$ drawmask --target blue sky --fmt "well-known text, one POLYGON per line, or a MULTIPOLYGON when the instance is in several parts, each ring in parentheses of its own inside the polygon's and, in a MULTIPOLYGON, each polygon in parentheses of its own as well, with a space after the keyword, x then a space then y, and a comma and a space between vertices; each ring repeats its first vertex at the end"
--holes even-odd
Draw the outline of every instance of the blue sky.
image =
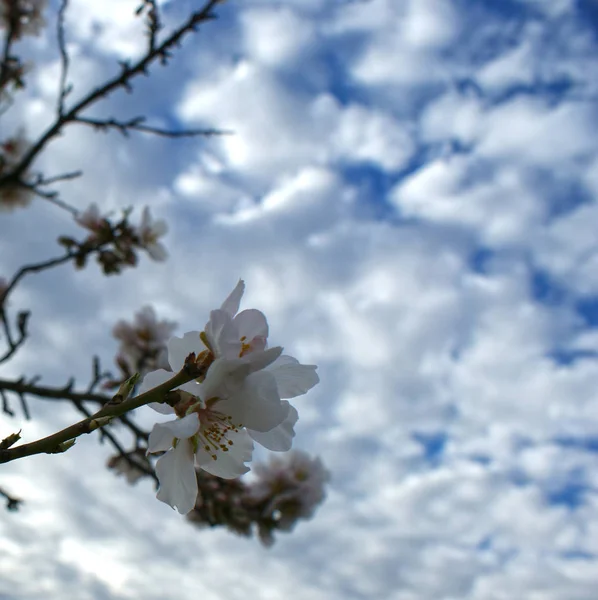
MULTIPOLYGON (((224 531, 197 531, 154 498, 149 482, 130 488, 102 468, 109 450, 86 438, 63 457, 34 457, 5 466, 0 483, 28 499, 24 510, 0 521, 0 598, 75 597, 85 599, 239 598, 439 600, 499 600, 517 598, 594 600, 598 582, 598 202, 598 5, 589 0, 363 0, 229 1, 219 8, 220 17, 187 42, 169 66, 136 83, 134 95, 114 94, 96 114, 125 118, 147 113, 155 125, 208 126, 235 131, 225 138, 176 141, 140 136, 101 135, 73 126, 38 162, 49 173, 82 168, 86 176, 61 187, 64 199, 83 210, 93 200, 106 209, 147 205, 169 223, 169 260, 164 266, 144 259, 138 268, 117 278, 103 279, 93 266, 78 274, 65 269, 27 281, 10 302, 33 310, 32 341, 0 374, 41 373, 48 382, 61 383, 74 374, 86 383, 92 353, 110 362, 117 346, 110 336, 111 325, 149 303, 184 332, 200 327, 241 276, 247 283, 246 307, 260 307, 269 318, 272 340, 306 363, 318 363, 322 384, 296 404, 300 414, 296 445, 323 458, 333 476, 327 501, 314 518, 267 550, 224 531)), ((109 0, 99 3, 71 0, 68 34, 75 97, 117 70, 117 61, 136 56, 144 40, 132 15, 137 1, 109 0)), ((78 231, 67 214, 40 202, 24 212, 0 215, 0 275, 9 276, 20 263, 56 253, 55 237, 78 231)), ((33 138, 52 118, 58 64, 51 35, 25 47, 36 63, 26 94, 0 122, 2 136, 22 122, 33 138)), ((30 439, 73 421, 71 412, 37 404, 37 422, 19 424, 30 439)), ((174 27, 195 3, 175 0, 162 3, 167 26, 174 27)), ((3 420, 0 433, 11 433, 17 423, 3 420)))

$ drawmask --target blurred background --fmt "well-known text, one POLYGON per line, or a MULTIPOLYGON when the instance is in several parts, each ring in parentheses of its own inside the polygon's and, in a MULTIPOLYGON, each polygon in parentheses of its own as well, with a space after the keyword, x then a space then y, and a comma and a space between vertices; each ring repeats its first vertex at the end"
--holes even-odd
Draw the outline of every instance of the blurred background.
MULTIPOLYGON (((321 384, 294 403, 300 414, 294 446, 321 457, 331 474, 327 498, 314 517, 266 548, 221 529, 197 529, 156 499, 150 480, 131 486, 104 467, 112 449, 85 435, 66 455, 29 457, 0 467, 0 485, 26 501, 18 512, 0 513, 0 598, 154 599, 425 600, 595 600, 598 587, 598 60, 598 5, 592 0, 244 0, 217 6, 217 18, 186 39, 169 64, 133 81, 133 93, 117 92, 88 113, 98 118, 147 116, 154 127, 223 129, 230 135, 175 140, 133 133, 129 138, 73 124, 34 163, 47 174, 83 169, 84 177, 57 185, 63 200, 83 211, 95 201, 105 213, 133 205, 137 220, 144 205, 168 223, 168 260, 160 264, 143 255, 137 268, 106 278, 94 262, 81 272, 69 265, 26 279, 10 298, 10 308, 32 310, 30 342, 0 371, 1 378, 40 375, 47 384, 63 385, 71 375, 86 386, 94 353, 110 368, 118 345, 110 333, 116 322, 151 304, 160 318, 178 322, 177 334, 200 328, 242 276, 248 287, 242 307, 262 309, 270 322, 270 340, 305 363, 318 364, 321 384)), ((141 56, 147 43, 141 21, 133 15, 140 0, 70 1, 65 24, 73 102, 119 71, 118 62, 141 56)), ((60 63, 55 34, 57 4, 51 2, 44 14, 49 27, 14 47, 32 63, 25 89, 0 120, 2 138, 23 129, 34 140, 54 119, 60 63)), ((9 279, 21 265, 60 254, 57 236, 82 234, 70 214, 38 198, 28 208, 0 214, 0 275, 9 279)), ((70 405, 31 400, 32 421, 1 415, 0 436, 22 428, 27 442, 80 418, 70 405)), ((200 6, 196 1, 159 2, 167 33, 200 6)), ((138 419, 149 426, 156 418, 144 407, 138 419)))

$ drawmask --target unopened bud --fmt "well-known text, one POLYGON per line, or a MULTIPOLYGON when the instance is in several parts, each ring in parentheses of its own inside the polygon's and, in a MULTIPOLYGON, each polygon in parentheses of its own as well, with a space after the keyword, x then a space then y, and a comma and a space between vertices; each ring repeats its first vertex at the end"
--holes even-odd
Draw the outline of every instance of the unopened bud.
POLYGON ((112 399, 112 403, 118 403, 122 402, 128 398, 132 392, 139 379, 141 375, 137 372, 121 384, 118 391, 112 399))
POLYGON ((54 448, 45 453, 52 454, 56 454, 65 452, 77 443, 75 438, 68 440, 59 444, 54 448))
POLYGON ((21 439, 21 429, 19 432, 11 434, 5 438, 0 442, 0 450, 4 450, 9 448, 21 439))
POLYGON ((104 416, 106 417, 101 417, 91 420, 89 424, 90 432, 95 430, 108 424, 114 418, 111 416, 104 416))

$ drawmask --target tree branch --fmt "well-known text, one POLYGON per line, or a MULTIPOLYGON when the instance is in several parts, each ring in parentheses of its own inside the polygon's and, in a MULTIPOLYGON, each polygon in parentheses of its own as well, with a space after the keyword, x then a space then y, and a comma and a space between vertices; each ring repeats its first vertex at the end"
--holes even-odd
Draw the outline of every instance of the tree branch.
POLYGON ((186 34, 196 30, 201 23, 213 19, 212 9, 223 0, 208 0, 202 9, 191 14, 188 19, 159 45, 154 48, 132 66, 127 63, 121 63, 122 68, 121 73, 94 90, 78 102, 67 112, 60 115, 23 157, 15 169, 6 175, 0 177, 0 185, 17 182, 49 141, 58 135, 66 124, 75 122, 80 112, 92 105, 101 98, 106 96, 121 87, 128 91, 131 90, 130 80, 136 76, 147 73, 148 67, 158 59, 165 65, 170 55, 170 50, 177 45, 186 34))
POLYGON ((6 506, 7 510, 14 511, 18 510, 19 506, 22 502, 22 500, 17 498, 12 497, 11 495, 2 488, 0 488, 0 495, 6 499, 6 506))
POLYGON ((57 35, 59 50, 61 58, 61 66, 57 112, 59 120, 64 114, 64 104, 66 97, 71 92, 71 86, 67 86, 67 80, 69 64, 69 57, 66 49, 65 32, 65 15, 68 4, 68 0, 62 0, 58 15, 57 28, 57 35))
POLYGON ((101 131, 105 131, 109 129, 117 129, 123 136, 128 137, 130 131, 136 131, 165 137, 174 138, 204 136, 229 135, 233 132, 223 130, 211 129, 171 130, 144 125, 145 117, 137 117, 133 118, 128 121, 118 121, 112 118, 104 120, 81 117, 76 117, 73 122, 89 125, 101 131))
MULTIPOLYGON (((161 402, 168 391, 204 374, 207 369, 205 365, 197 366, 192 360, 188 360, 181 371, 159 386, 140 395, 121 401, 117 401, 118 395, 97 412, 89 417, 56 433, 36 441, 10 448, 0 449, 0 464, 28 456, 44 453, 60 453, 68 449, 77 437, 89 433, 104 426, 113 419, 147 404, 153 402, 161 402)), ((194 358, 193 354, 187 358, 194 358)))

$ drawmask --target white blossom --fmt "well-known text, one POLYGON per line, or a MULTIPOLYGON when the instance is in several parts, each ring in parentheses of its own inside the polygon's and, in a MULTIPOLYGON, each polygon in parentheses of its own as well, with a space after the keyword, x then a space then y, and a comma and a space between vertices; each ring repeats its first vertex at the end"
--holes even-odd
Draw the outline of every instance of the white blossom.
MULTIPOLYGON (((238 313, 245 286, 241 279, 235 288, 218 309, 211 312, 205 331, 209 349, 217 356, 221 356, 231 359, 262 352, 266 349, 269 329, 266 317, 260 310, 250 309, 238 313)), ((266 367, 266 372, 274 378, 280 398, 284 399, 291 398, 304 394, 319 382, 315 365, 303 365, 291 356, 283 355, 266 367)), ((298 418, 296 410, 287 402, 288 410, 287 417, 278 427, 267 432, 256 431, 246 424, 249 433, 254 440, 270 450, 285 451, 290 448, 294 434, 293 427, 298 418)))
POLYGON ((143 211, 141 223, 136 230, 140 245, 148 252, 151 258, 157 261, 164 261, 167 257, 167 252, 165 247, 159 240, 167 231, 167 224, 163 219, 153 220, 150 213, 149 207, 146 206, 143 211))
POLYGON ((307 519, 312 516, 317 505, 322 502, 325 496, 325 484, 330 480, 330 475, 319 458, 311 458, 306 452, 295 450, 283 455, 272 456, 267 464, 260 464, 256 465, 253 472, 257 478, 250 487, 250 496, 257 501, 269 499, 267 512, 276 515, 277 528, 283 530, 290 530, 299 518, 307 519))
POLYGON ((47 0, 0 0, 0 29, 8 29, 11 20, 13 24, 12 34, 15 39, 19 39, 24 35, 39 35, 46 23, 42 13, 46 7, 47 0))
POLYGON ((123 320, 118 321, 113 330, 113 336, 120 341, 119 354, 129 366, 131 371, 140 370, 140 364, 143 360, 142 373, 158 368, 168 368, 166 345, 176 326, 174 322, 163 320, 159 321, 152 306, 146 306, 136 313, 132 324, 123 320))
POLYGON ((80 225, 93 233, 98 233, 105 227, 105 219, 101 214, 97 204, 93 201, 86 210, 75 217, 75 221, 80 225))
MULTIPOLYGON (((214 475, 225 478, 236 478, 249 470, 245 463, 252 459, 253 439, 270 450, 284 451, 290 449, 298 414, 286 399, 304 394, 319 381, 313 365, 301 365, 295 358, 281 355, 282 347, 266 348, 268 331, 267 318, 258 310, 248 310, 236 315, 245 284, 241 281, 219 309, 212 312, 205 332, 188 332, 182 338, 174 337, 168 342, 168 361, 173 371, 179 371, 190 353, 200 354, 208 352, 212 360, 204 380, 186 383, 179 388, 179 401, 174 408, 166 404, 155 403, 150 406, 163 414, 176 414, 178 419, 155 425, 149 439, 148 452, 167 452, 159 460, 156 468, 160 483, 159 499, 178 509, 182 514, 194 507, 197 485, 191 475, 196 465, 214 475)), ((146 375, 140 388, 140 393, 153 388, 171 378, 172 372, 157 370, 146 375)))

